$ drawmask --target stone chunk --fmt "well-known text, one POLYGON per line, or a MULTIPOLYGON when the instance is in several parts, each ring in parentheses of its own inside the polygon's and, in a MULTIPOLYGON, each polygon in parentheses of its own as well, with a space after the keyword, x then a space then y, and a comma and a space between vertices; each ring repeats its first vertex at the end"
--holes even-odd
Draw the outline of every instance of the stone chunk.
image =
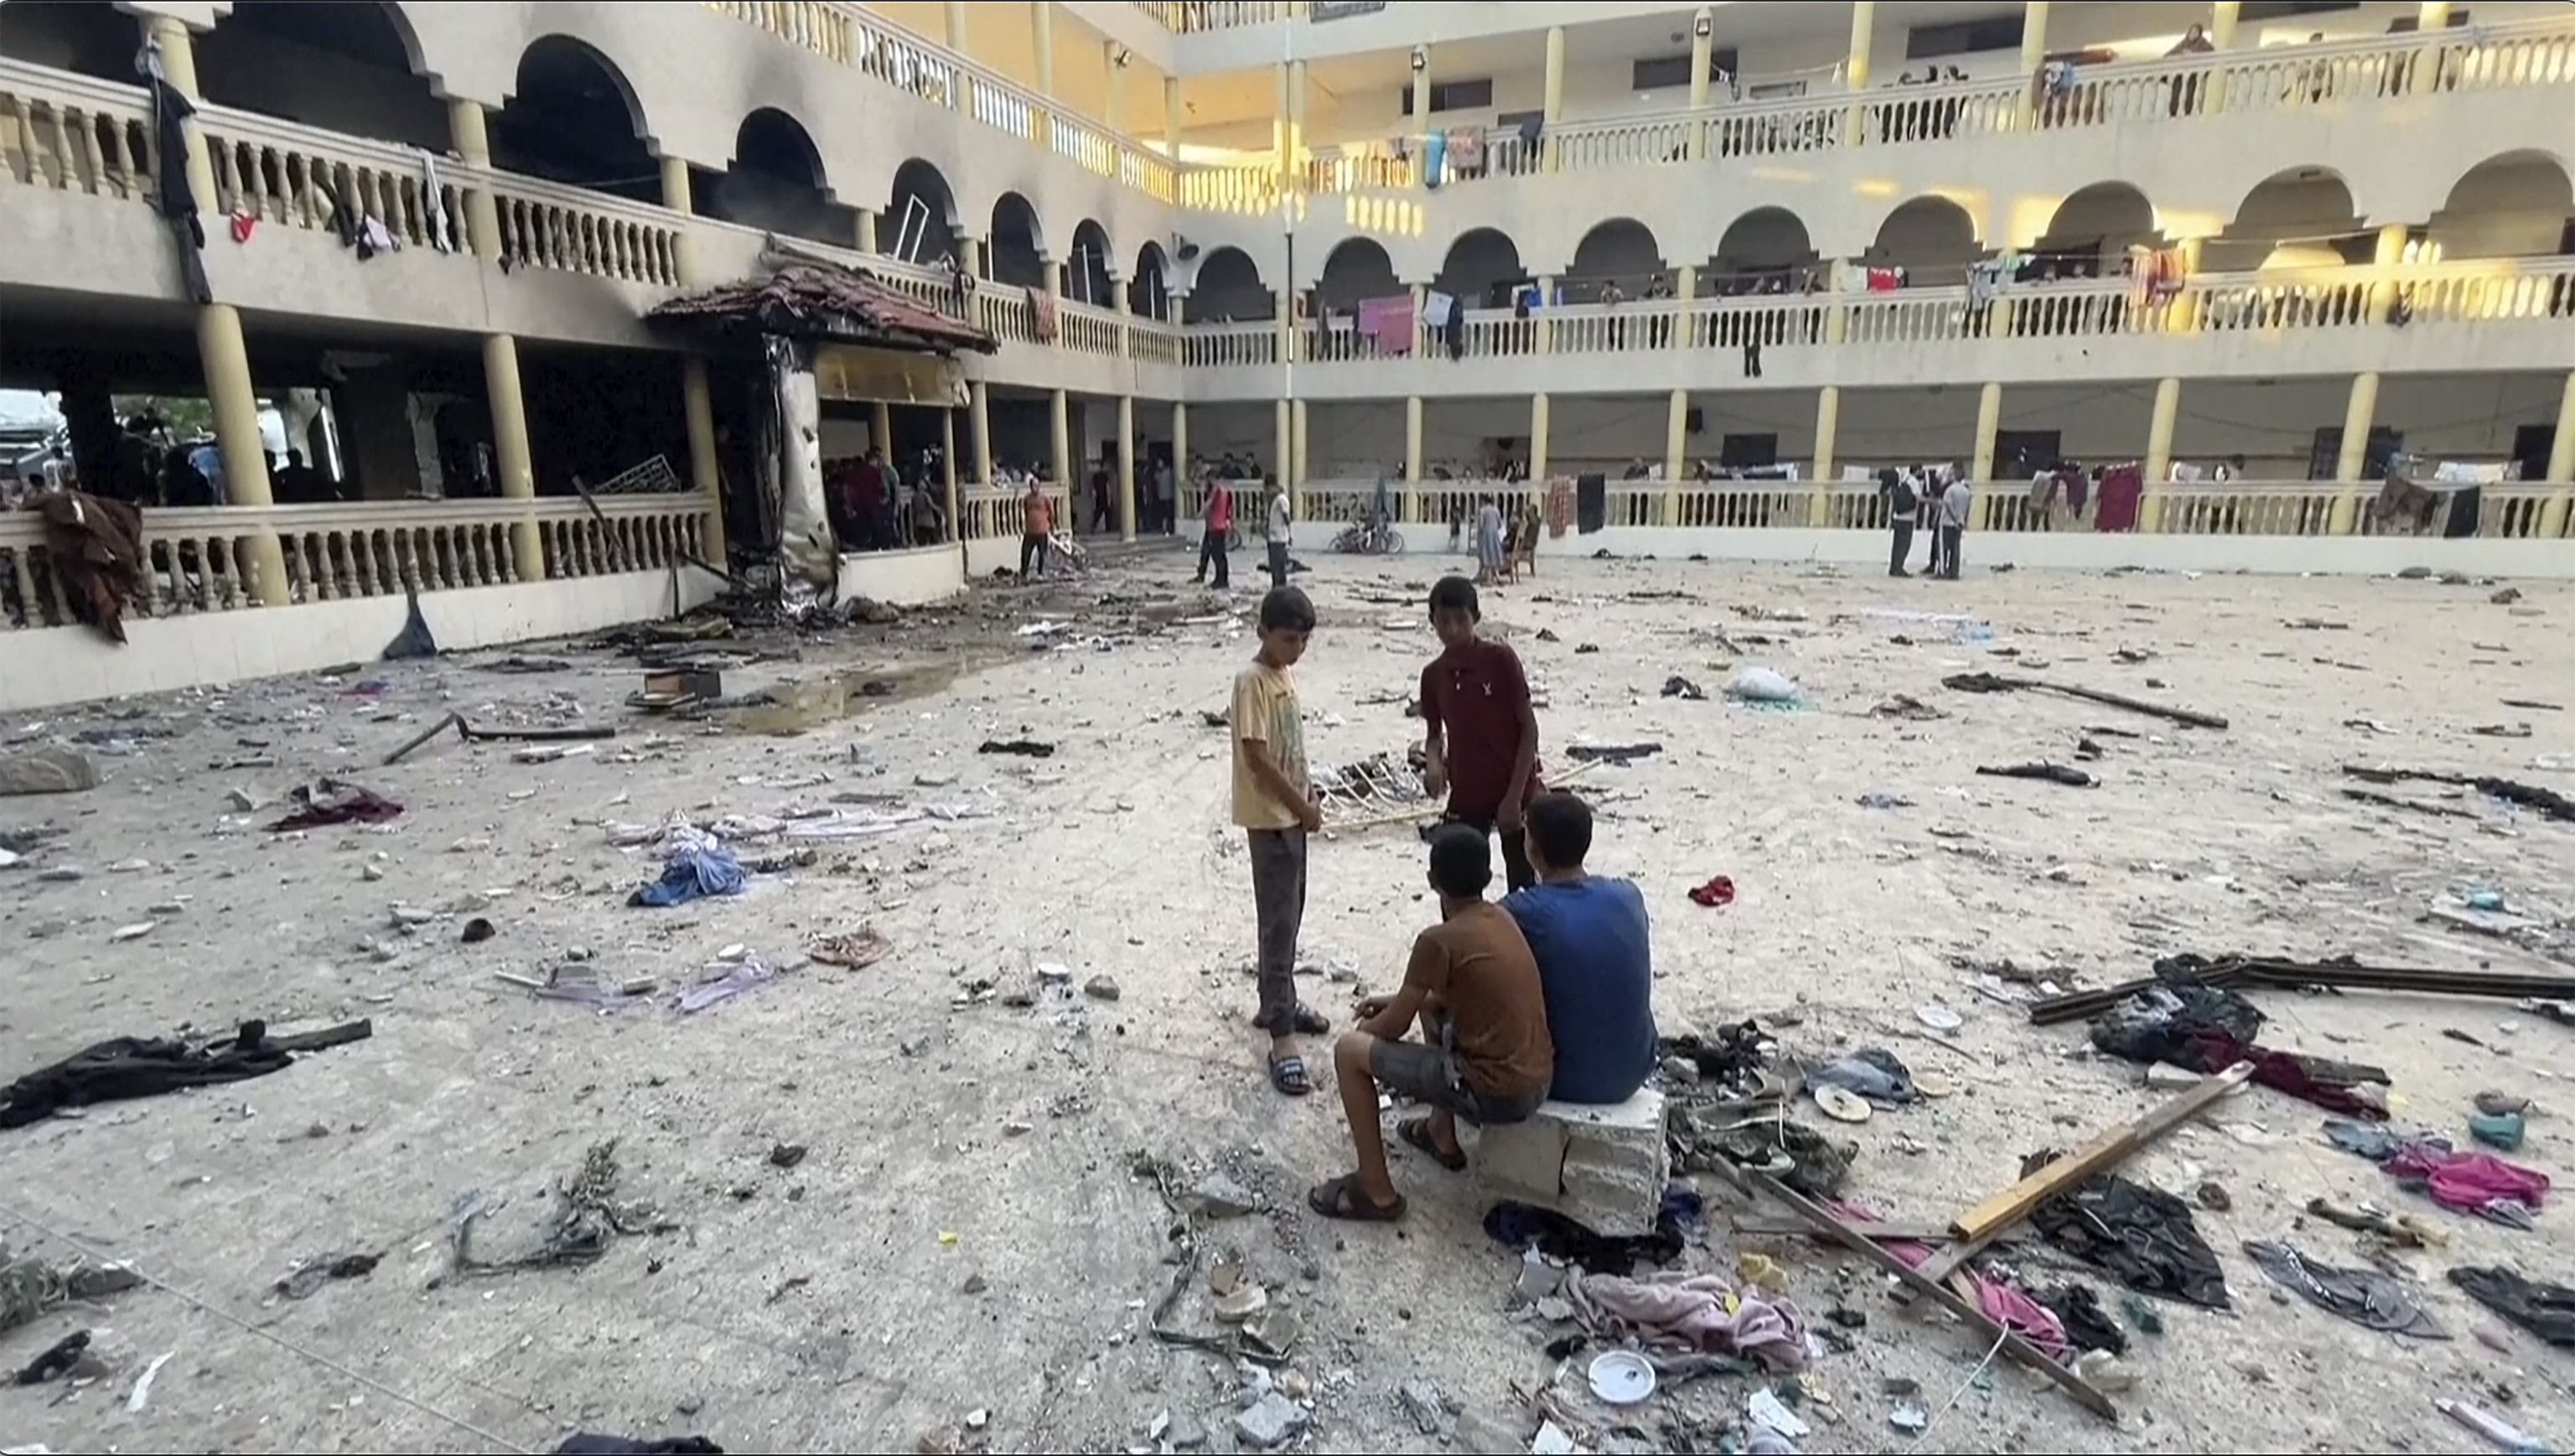
POLYGON ((97 787, 99 780, 96 767, 88 755, 71 747, 43 746, 0 755, 0 796, 8 796, 83 791, 97 787))
POLYGON ((1514 1198, 1551 1207, 1605 1236, 1629 1236, 1652 1231, 1669 1174, 1664 1095, 1650 1086, 1617 1106, 1596 1106, 1548 1101, 1527 1121, 1483 1129, 1475 1154, 1482 1175, 1514 1198))
POLYGON ((1252 1449, 1266 1451, 1283 1446, 1306 1425, 1307 1415, 1293 1400, 1275 1391, 1263 1396, 1236 1418, 1236 1431, 1243 1444, 1252 1449))

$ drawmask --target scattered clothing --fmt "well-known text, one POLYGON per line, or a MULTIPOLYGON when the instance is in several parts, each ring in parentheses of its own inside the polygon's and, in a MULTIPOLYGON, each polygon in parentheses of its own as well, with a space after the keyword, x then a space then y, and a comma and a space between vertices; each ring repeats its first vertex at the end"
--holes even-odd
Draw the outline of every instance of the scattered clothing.
POLYGON ((736 959, 715 962, 708 976, 681 993, 675 1003, 681 1012, 695 1012, 716 1006, 779 976, 780 968, 756 950, 747 950, 736 959))
POLYGON ((1052 757, 1058 749, 1055 744, 1027 739, 985 740, 979 745, 978 752, 984 754, 1026 756, 1042 758, 1052 757))
POLYGON ((1635 761, 1663 751, 1663 744, 1648 741, 1629 744, 1569 744, 1563 750, 1566 756, 1577 761, 1604 761, 1619 766, 1626 766, 1635 761))
POLYGON ((648 1441, 625 1437, 578 1431, 553 1449, 556 1456, 723 1456, 724 1448, 704 1437, 693 1436, 648 1441))
POLYGON ((2126 1333, 2100 1302, 2098 1295, 2088 1284, 2072 1283, 2030 1291, 2030 1297, 2058 1319, 2071 1346, 2078 1350, 2100 1350, 2111 1355, 2125 1354, 2128 1342, 2126 1333))
MULTIPOLYGON (((2108 1171, 2088 1177, 2068 1192, 2046 1200, 2033 1209, 2029 1219, 2050 1244, 2113 1275, 2132 1290, 2218 1309, 2232 1308, 2220 1261, 2198 1232, 2189 1206, 2177 1196, 2108 1171)), ((2042 1150, 2025 1158, 2018 1176, 2029 1177, 2062 1155, 2042 1150)))
MULTIPOLYGON (((157 165, 152 205, 171 230, 179 255, 183 282, 192 301, 201 306, 213 304, 214 297, 202 254, 207 240, 198 202, 184 165, 157 165)), ((186 121, 196 114, 194 105, 162 75, 157 50, 147 46, 155 157, 171 163, 188 155, 186 121)))
POLYGON ((373 824, 389 820, 401 814, 404 806, 363 787, 327 777, 315 785, 294 788, 290 797, 297 807, 268 826, 268 832, 281 833, 348 824, 373 824))
POLYGON ((303 1261, 273 1284, 273 1291, 289 1299, 301 1300, 309 1297, 330 1282, 363 1277, 373 1272, 381 1261, 381 1255, 370 1252, 344 1254, 330 1254, 303 1261))
POLYGON ((177 1039, 122 1037, 106 1039, 12 1082, 0 1096, 0 1129, 27 1126, 68 1109, 262 1077, 293 1064, 293 1053, 367 1038, 373 1029, 366 1020, 305 1035, 271 1040, 263 1020, 244 1021, 232 1039, 199 1047, 177 1039))
POLYGON ((2418 1143, 2401 1149, 2381 1166, 2403 1186, 2425 1194, 2445 1208, 2473 1213, 2511 1227, 2529 1227, 2552 1183, 2544 1174, 2483 1152, 2440 1152, 2418 1143))
POLYGON ((1587 874, 1571 881, 1541 883, 1505 895, 1500 903, 1516 921, 1537 963, 1554 1050, 1552 1098, 1569 1103, 1608 1105, 1623 1103, 1645 1084, 1656 1066, 1656 1035, 1650 1004, 1652 978, 1649 922, 1641 893, 1630 880, 1587 874))
POLYGON ((1897 1105, 1915 1101, 1919 1095, 1911 1083, 1909 1068, 1884 1048, 1868 1047, 1805 1070, 1804 1081, 1808 1087, 1836 1087, 1880 1104, 1897 1105))
POLYGON ((2254 1082, 2348 1116, 2377 1119, 2387 1116, 2382 1095, 2369 1083, 2386 1084, 2388 1074, 2379 1068, 2266 1049, 2256 1042, 2264 1021, 2262 1013, 2241 995, 2221 987, 2180 984, 2153 988, 2125 999, 2092 1021, 2089 1034, 2095 1048, 2139 1064, 2167 1063, 2204 1074, 2215 1074, 2240 1061, 2252 1063, 2254 1082))
POLYGON ((1544 1255, 1594 1273, 1628 1275, 1638 1263, 1661 1265, 1677 1260, 1683 1248, 1683 1224, 1698 1213, 1695 1196, 1682 1187, 1666 1189, 1653 1234, 1617 1237, 1601 1235, 1568 1216, 1545 1207, 1504 1200, 1488 1207, 1481 1223, 1488 1237, 1514 1250, 1535 1246, 1544 1255))
POLYGON ((2548 1344, 2560 1348, 2575 1348, 2575 1290, 2554 1282, 2534 1282, 2512 1270, 2499 1266, 2458 1266, 2447 1271, 2448 1280, 2479 1303, 2548 1344))
POLYGON ((1414 334, 1414 313, 1411 295, 1405 294, 1361 300, 1357 308, 1357 331, 1370 340, 1379 355, 1405 355, 1411 352, 1414 334))
POLYGON ((695 832, 670 848, 659 878, 637 887, 630 897, 630 905, 671 908, 704 897, 731 895, 742 891, 749 876, 732 849, 710 835, 695 832))
POLYGON ((43 522, 49 559, 62 578, 66 600, 80 620, 116 644, 127 642, 121 619, 127 603, 142 600, 146 578, 141 511, 133 504, 76 491, 56 491, 35 497, 30 506, 43 522))
POLYGON ((91 1331, 79 1330, 65 1336, 15 1373, 14 1384, 21 1386, 32 1386, 69 1375, 78 1366, 92 1339, 91 1331))
POLYGON ((1797 1369, 1805 1363, 1806 1332, 1802 1316, 1788 1300, 1748 1290, 1741 1291, 1717 1274, 1666 1272, 1639 1278, 1587 1272, 1566 1281, 1565 1295, 1583 1326, 1597 1339, 1683 1349, 1694 1353, 1745 1356, 1777 1369, 1797 1369))
POLYGON ((2246 1253, 2272 1282, 2333 1313, 2372 1330, 2411 1338, 2441 1340, 2449 1336, 2406 1292, 2400 1280, 2374 1269, 2331 1265, 2312 1259, 2285 1243, 2254 1240, 2243 1244, 2246 1253))
MULTIPOLYGON (((1968 1282, 1978 1308, 1989 1319, 2021 1335, 2048 1357, 2062 1361, 2070 1352, 2070 1341, 2057 1316, 2045 1305, 2015 1287, 1972 1269, 1958 1271, 1968 1282)), ((1905 1240, 1883 1240, 1880 1246, 1910 1267, 1918 1268, 1933 1258, 1936 1250, 1927 1243, 1905 1240)), ((1845 1223, 1880 1222, 1882 1215, 1864 1205, 1827 1200, 1827 1210, 1845 1223)))

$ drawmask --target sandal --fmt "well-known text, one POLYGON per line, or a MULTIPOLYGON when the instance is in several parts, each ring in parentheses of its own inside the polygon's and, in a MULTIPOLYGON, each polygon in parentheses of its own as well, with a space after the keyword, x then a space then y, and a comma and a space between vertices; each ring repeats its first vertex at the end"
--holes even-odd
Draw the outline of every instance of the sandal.
POLYGON ((1274 1088, 1285 1095, 1299 1097, 1309 1095, 1313 1088, 1300 1055, 1273 1056, 1269 1062, 1269 1077, 1274 1088))
POLYGON ((1319 1037, 1330 1033, 1331 1025, 1329 1019, 1300 1002, 1294 1006, 1291 1023, 1293 1031, 1300 1035, 1319 1037))
POLYGON ((1430 1119, 1425 1117, 1409 1119, 1398 1122, 1396 1130, 1401 1141, 1428 1156, 1450 1171, 1463 1171, 1467 1165, 1468 1159, 1462 1148, 1452 1151, 1440 1148, 1430 1136, 1430 1119))
POLYGON ((1407 1205, 1399 1193, 1391 1204, 1381 1205, 1374 1202, 1361 1187, 1357 1175, 1353 1173, 1332 1179, 1309 1190, 1307 1197, 1308 1206, 1325 1218, 1343 1221, 1384 1223, 1396 1221, 1404 1215, 1407 1205))

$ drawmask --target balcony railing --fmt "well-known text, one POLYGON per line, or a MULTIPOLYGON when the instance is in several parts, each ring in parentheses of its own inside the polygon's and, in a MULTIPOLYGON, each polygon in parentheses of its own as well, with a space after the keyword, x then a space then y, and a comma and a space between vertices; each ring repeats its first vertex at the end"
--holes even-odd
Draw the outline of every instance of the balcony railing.
POLYGON ((1167 29, 1177 34, 1193 34, 1289 20, 1299 8, 1289 0, 1133 0, 1137 7, 1167 29))

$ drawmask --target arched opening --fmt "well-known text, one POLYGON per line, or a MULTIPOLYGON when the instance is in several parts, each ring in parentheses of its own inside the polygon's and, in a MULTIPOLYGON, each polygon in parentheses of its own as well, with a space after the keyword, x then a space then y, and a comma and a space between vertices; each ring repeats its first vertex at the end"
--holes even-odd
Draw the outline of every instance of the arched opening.
POLYGON ((1506 308, 1511 290, 1529 280, 1512 238, 1492 228, 1476 228, 1459 235, 1450 245, 1434 278, 1432 287, 1455 298, 1460 308, 1506 308))
POLYGON ((2330 267, 2373 260, 2375 238, 2362 222, 2346 180, 2330 168, 2310 166, 2280 171, 2256 186, 2239 205, 2234 218, 2218 236, 2202 245, 2201 270, 2220 273, 2250 272, 2267 267, 2330 267))
POLYGON ((1007 191, 995 203, 990 220, 988 271, 993 281, 1017 287, 1042 289, 1046 283, 1046 245, 1042 225, 1033 204, 1022 194, 1007 191))
POLYGON ((1707 270, 1707 279, 1699 291, 1704 295, 1721 297, 1801 291, 1805 277, 1817 267, 1817 254, 1802 218, 1787 208, 1771 206, 1754 209, 1735 219, 1721 236, 1707 270))
POLYGON ((417 46, 397 8, 368 0, 241 0, 219 24, 194 42, 200 82, 206 101, 342 133, 445 152, 451 140, 446 107, 415 72, 417 46))
POLYGON ((2133 185, 2122 182, 2105 182, 2082 187, 2063 199, 2052 212, 2049 223, 2030 250, 2032 264, 2040 276, 2051 275, 2060 279, 2085 279, 2118 276, 2132 249, 2156 250, 2165 244, 2151 202, 2133 185))
POLYGON ((1337 244, 1327 256, 1313 295, 1318 310, 1327 314, 1346 314, 1356 309, 1361 300, 1386 297, 1407 291, 1397 279, 1389 256, 1381 245, 1370 238, 1352 237, 1337 244))
POLYGON ((912 264, 935 265, 947 264, 958 256, 956 210, 953 190, 937 166, 916 158, 905 161, 895 172, 888 207, 879 219, 876 251, 912 264))
POLYGON ((1581 304, 1641 298, 1658 291, 1658 286, 1668 283, 1658 242, 1648 227, 1632 219, 1618 218, 1596 224, 1581 238, 1565 276, 1565 302, 1581 304))
POLYGON ((137 17, 95 0, 9 0, 0 6, 0 58, 30 63, 124 86, 139 85, 143 77, 137 63, 144 35, 137 17))
POLYGON ((625 76, 601 54, 585 43, 562 36, 545 36, 532 43, 520 57, 513 94, 488 125, 496 167, 634 200, 658 203, 661 199, 660 165, 643 141, 648 129, 625 76))
POLYGON ((1185 321, 1190 324, 1264 321, 1276 319, 1277 302, 1274 292, 1265 285, 1253 260, 1239 248, 1221 247, 1201 258, 1185 303, 1185 321))
POLYGON ((1861 262, 1870 267, 1903 270, 1907 287, 1963 286, 1972 265, 1984 256, 1972 217, 1956 202, 1937 196, 1909 199, 1886 217, 1861 262))
POLYGON ((1106 230, 1097 221, 1086 219, 1075 229, 1070 255, 1066 261, 1066 293, 1072 300, 1092 306, 1113 307, 1116 299, 1114 272, 1115 257, 1106 230))
POLYGON ((2427 221, 2434 260, 2530 257, 2575 254, 2575 185, 2558 159, 2542 152, 2514 151, 2480 161, 2451 186, 2442 208, 2427 221))
POLYGON ((1150 240, 1141 248, 1127 286, 1127 308, 1136 315, 1157 320, 1171 319, 1168 260, 1160 244, 1150 240))
POLYGON ((692 193, 698 212, 708 217, 837 246, 847 246, 856 241, 855 211, 832 200, 819 150, 805 127, 784 112, 763 107, 748 114, 738 128, 732 161, 723 173, 694 184, 692 193))

